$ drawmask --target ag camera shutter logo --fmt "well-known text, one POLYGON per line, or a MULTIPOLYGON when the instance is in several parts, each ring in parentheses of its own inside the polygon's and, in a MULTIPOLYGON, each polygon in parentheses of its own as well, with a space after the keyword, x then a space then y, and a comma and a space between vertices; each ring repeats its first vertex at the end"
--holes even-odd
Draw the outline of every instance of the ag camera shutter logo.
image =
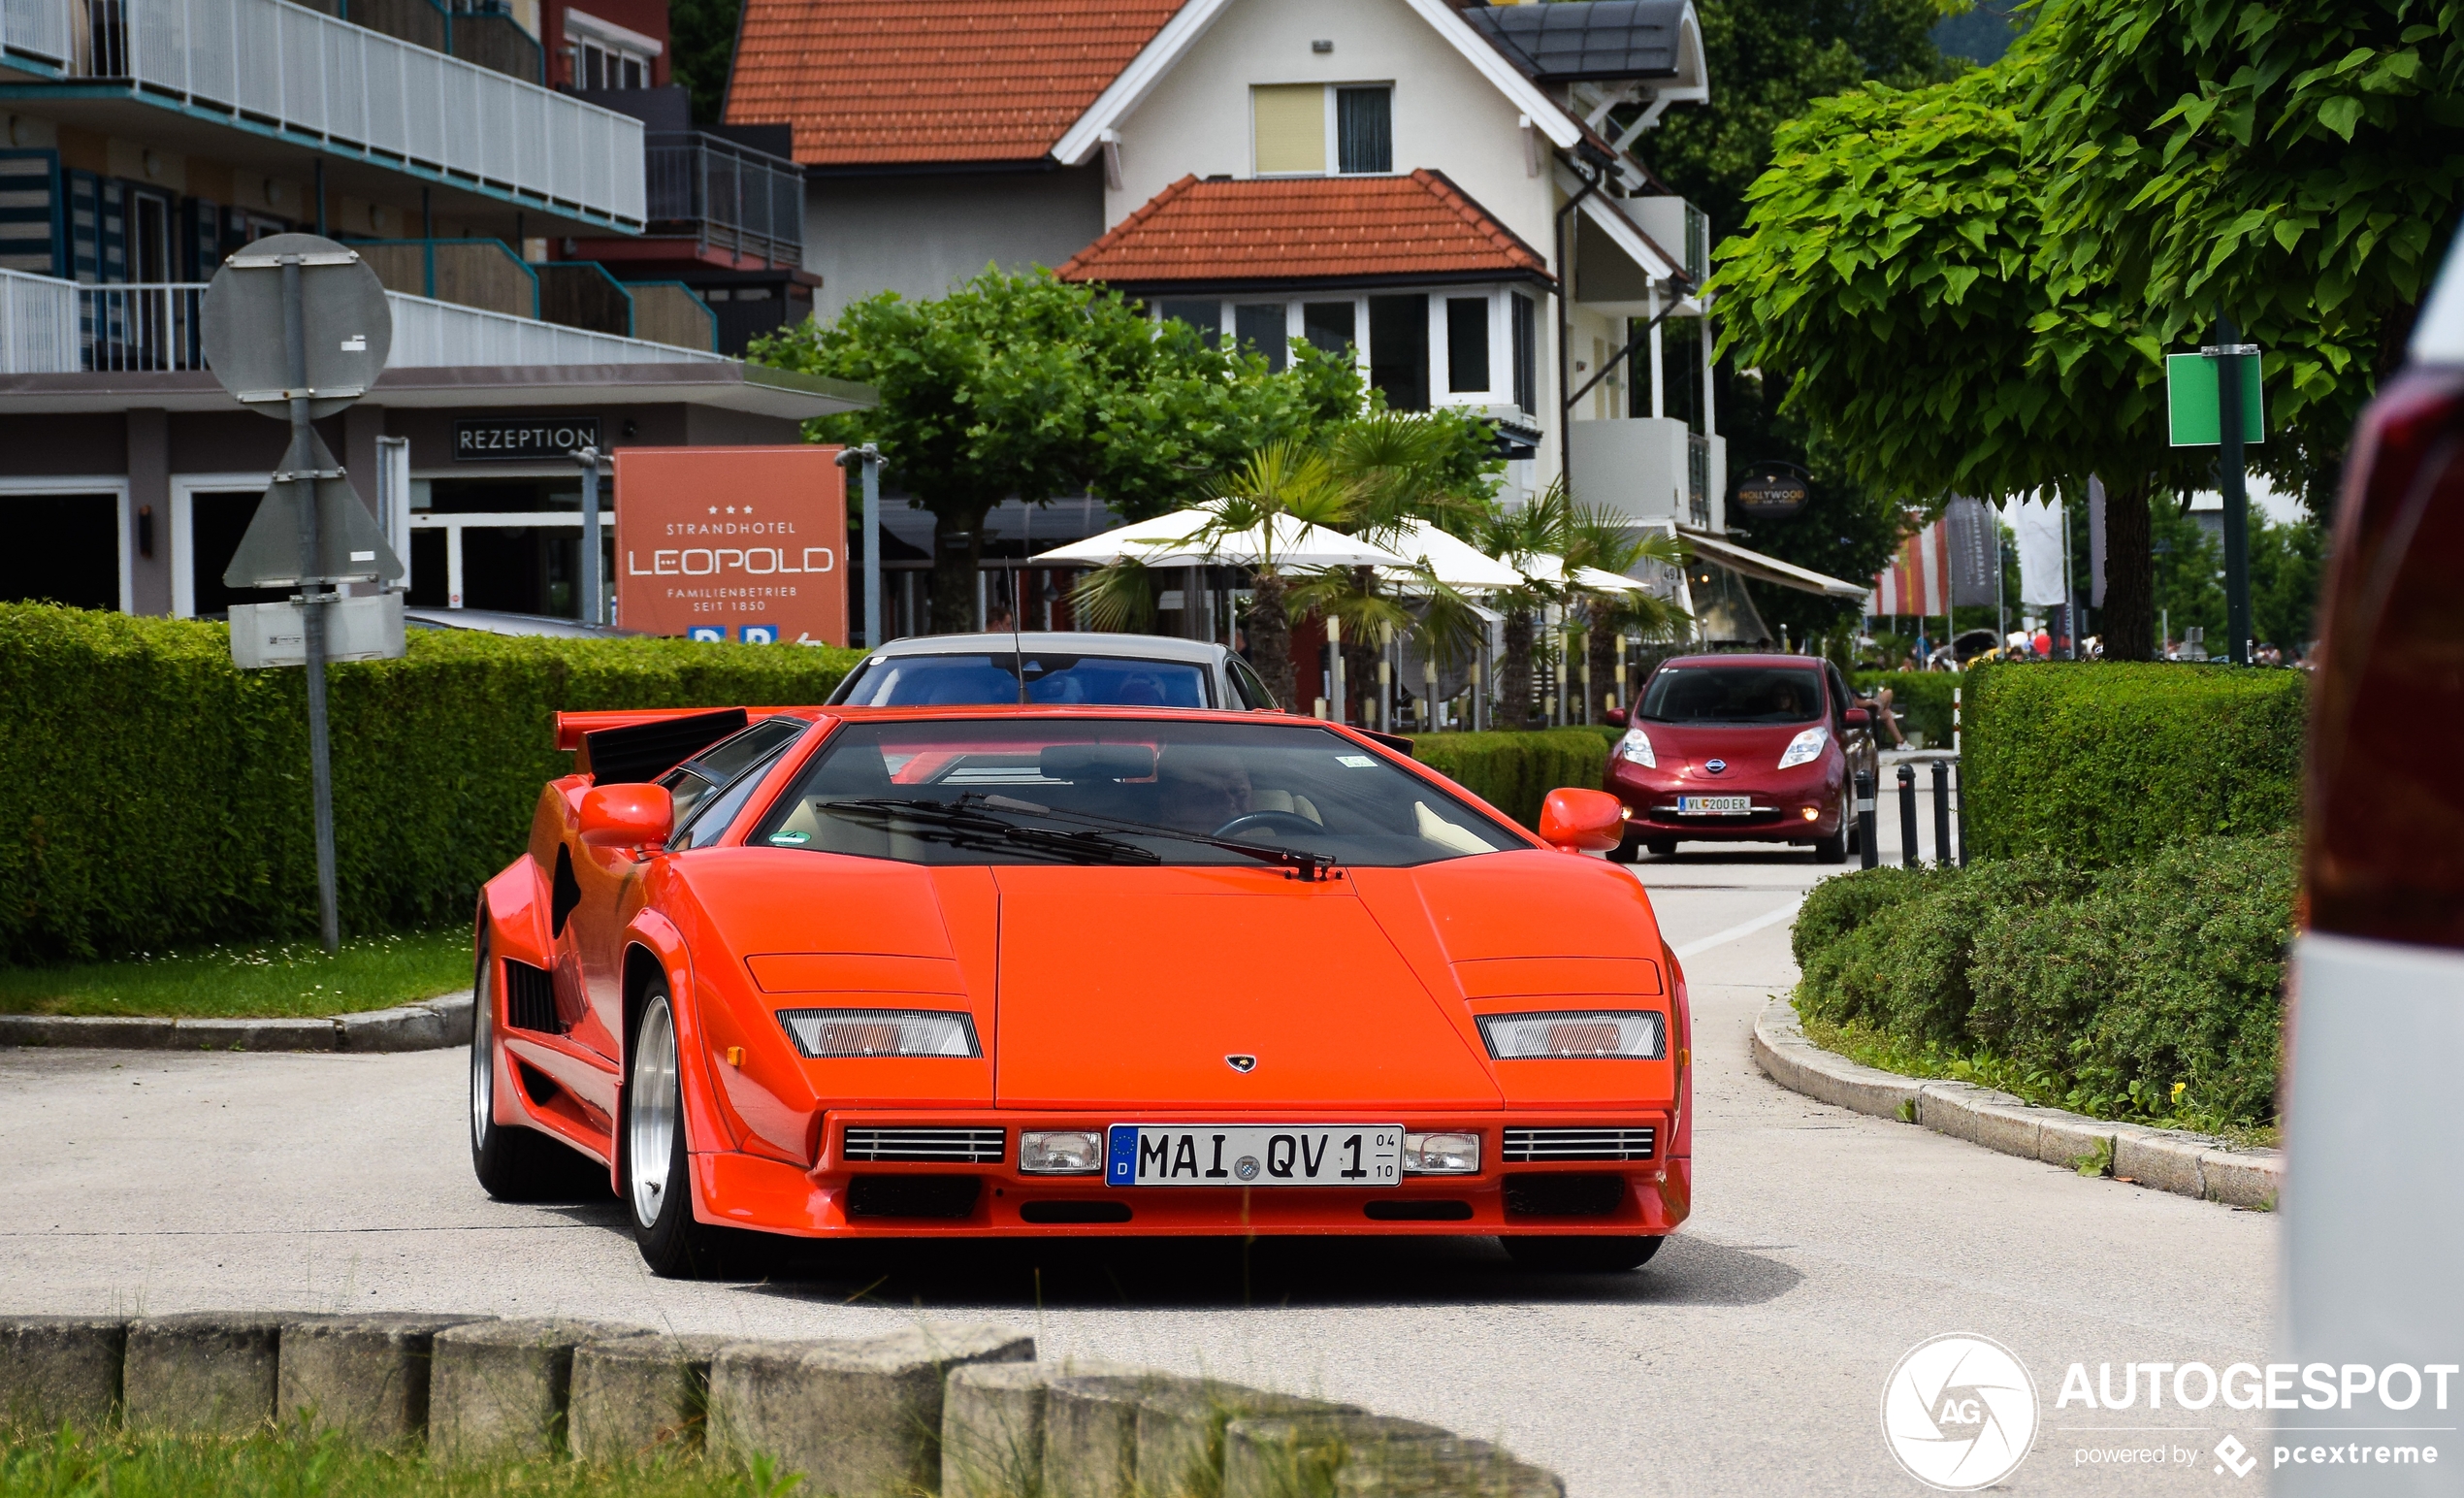
POLYGON ((1947 1333, 1919 1344, 1902 1357, 1886 1382, 1881 1408, 1884 1435, 1896 1458, 1911 1476, 1935 1490, 1964 1492, 1988 1487, 2014 1472, 2028 1454, 2038 1425, 2039 1406, 2035 1384, 2021 1361, 2000 1344, 1974 1334, 1947 1333))

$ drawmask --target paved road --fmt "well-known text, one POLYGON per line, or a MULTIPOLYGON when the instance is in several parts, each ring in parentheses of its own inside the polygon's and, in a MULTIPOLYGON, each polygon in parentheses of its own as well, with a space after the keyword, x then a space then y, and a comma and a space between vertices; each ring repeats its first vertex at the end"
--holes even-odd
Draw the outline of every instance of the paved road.
POLYGON ((1696 1217, 1644 1272, 1551 1280, 1515 1270, 1489 1241, 975 1248, 820 1256, 763 1285, 678 1285, 646 1276, 612 1203, 554 1209, 497 1205, 475 1189, 466 1159, 461 1052, 390 1057, 274 1057, 0 1052, 0 1307, 20 1311, 134 1312, 244 1306, 567 1313, 748 1335, 873 1332, 921 1316, 988 1318, 1032 1329, 1046 1354, 1107 1357, 1332 1395, 1498 1439, 1565 1474, 1575 1495, 1916 1493, 1879 1437, 1879 1390, 1903 1351, 1940 1331, 1979 1331, 2015 1349, 2040 1385, 2045 1428, 2007 1491, 2088 1492, 2260 1487, 2215 1476, 2206 1452, 2227 1429, 2263 1451, 2261 1429, 2181 1413, 2107 1415, 2053 1407, 2067 1364, 2264 1360, 2277 1242, 2273 1220, 1990 1154, 1929 1132, 1826 1108, 1776 1088, 1752 1069, 1745 1044, 1754 1013, 1794 980, 1783 913, 1818 874, 1803 854, 1704 852, 1639 866, 1688 964, 1699 1034, 1696 1217), (2189 1467, 2080 1467, 2081 1449, 2163 1446, 2201 1453, 2189 1467), (2133 1422, 2178 1427, 2149 1434, 2081 1431, 2133 1422))

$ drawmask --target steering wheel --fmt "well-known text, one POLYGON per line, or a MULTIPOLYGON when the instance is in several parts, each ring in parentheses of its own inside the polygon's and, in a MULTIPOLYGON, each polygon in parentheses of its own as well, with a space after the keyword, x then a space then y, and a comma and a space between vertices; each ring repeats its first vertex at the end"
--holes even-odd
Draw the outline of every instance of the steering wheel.
POLYGON ((1257 811, 1236 817, 1216 830, 1212 835, 1220 838, 1240 839, 1249 835, 1282 833, 1294 833, 1306 836, 1323 834, 1326 830, 1320 825, 1295 813, 1280 811, 1257 811))

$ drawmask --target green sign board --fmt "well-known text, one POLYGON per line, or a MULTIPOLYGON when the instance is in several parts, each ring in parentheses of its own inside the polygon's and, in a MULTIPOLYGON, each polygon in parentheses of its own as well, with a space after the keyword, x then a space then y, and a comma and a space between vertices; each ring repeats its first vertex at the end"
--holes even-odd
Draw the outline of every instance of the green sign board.
MULTIPOLYGON (((2170 445, 2221 445, 2219 360, 2205 354, 2168 354, 2166 364, 2170 445)), ((2243 442, 2254 445, 2262 440, 2264 429, 2259 357, 2246 354, 2238 359, 2242 389, 2243 442)))

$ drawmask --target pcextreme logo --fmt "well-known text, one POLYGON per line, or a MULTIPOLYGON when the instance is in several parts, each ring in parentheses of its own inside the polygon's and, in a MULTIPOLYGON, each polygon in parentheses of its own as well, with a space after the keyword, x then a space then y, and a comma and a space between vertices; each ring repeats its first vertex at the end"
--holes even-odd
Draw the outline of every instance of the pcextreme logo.
POLYGON ((1945 1333, 1919 1344, 1902 1357, 1886 1382, 1881 1410, 1885 1439, 1901 1466, 1921 1482, 1942 1491, 1966 1492, 1990 1486, 2005 1478, 2025 1460, 2036 1432, 2040 1407, 2034 1382, 2019 1359, 1999 1343, 1973 1333, 1945 1333))

